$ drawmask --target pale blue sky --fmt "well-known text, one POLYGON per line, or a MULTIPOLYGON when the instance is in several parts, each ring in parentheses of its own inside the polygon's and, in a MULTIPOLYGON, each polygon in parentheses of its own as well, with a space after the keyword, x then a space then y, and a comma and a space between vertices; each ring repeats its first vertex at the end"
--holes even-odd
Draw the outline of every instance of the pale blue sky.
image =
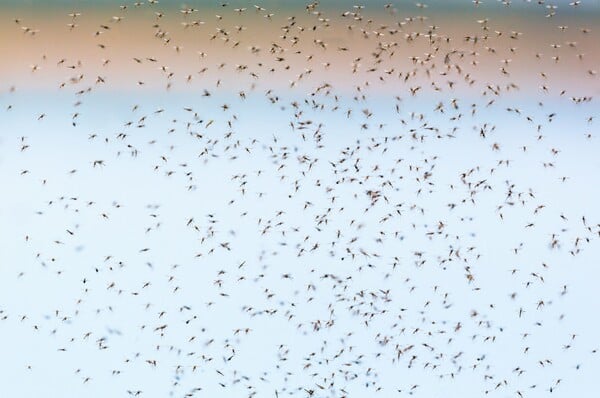
MULTIPOLYGON (((126 14, 149 27, 132 49, 119 47, 135 41, 113 39, 127 30, 85 25, 120 12, 107 8, 89 19, 87 10, 70 31, 68 13, 87 2, 53 2, 57 14, 36 21, 37 1, 17 9, 12 1, 0 2, 0 14, 24 19, 5 31, 23 51, 5 61, 0 92, 0 397, 128 397, 142 390, 141 397, 307 397, 315 389, 314 397, 594 397, 598 388, 599 302, 597 292, 600 226, 598 95, 594 16, 600 9, 597 1, 587 1, 577 9, 560 0, 557 18, 545 18, 545 7, 517 1, 512 9, 490 0, 477 9, 472 2, 429 1, 427 12, 406 1, 406 14, 437 12, 433 19, 404 25, 396 36, 370 22, 355 20, 347 49, 317 47, 320 30, 290 33, 309 36, 302 53, 290 55, 289 38, 276 38, 289 52, 268 72, 275 55, 238 60, 260 34, 265 55, 271 41, 265 32, 282 35, 278 20, 270 23, 257 11, 244 14, 251 33, 235 33, 238 49, 223 37, 211 40, 179 25, 179 12, 164 25, 180 34, 184 50, 154 37, 155 11, 126 14), (428 30, 431 22, 439 34, 457 35, 452 42, 403 42, 403 33, 428 30), (380 41, 399 40, 400 44, 378 65, 371 56, 380 41), (483 16, 491 18, 488 41, 466 42, 462 35, 481 34, 483 16), (469 25, 450 24, 450 8, 464 13, 469 25), (43 28, 35 35, 28 34, 29 17, 43 28), (95 36, 107 37, 108 51, 100 51, 95 36), (413 80, 401 81, 414 67, 420 71, 413 80), (531 23, 522 9, 538 13, 531 23), (211 53, 200 63, 196 50, 211 53), (236 71, 237 63, 248 62, 248 70, 236 71), (575 105, 573 98, 595 97, 575 105), (427 62, 408 61, 417 54, 427 62), (93 83, 99 73, 107 81, 93 83), (370 39, 359 36, 363 27, 370 39)), ((323 34, 329 40, 347 29, 345 20, 323 34)), ((377 23, 382 0, 365 10, 377 23)), ((304 14, 304 5, 295 1, 281 18, 295 10, 304 14)), ((404 9, 384 21, 404 20, 404 9)), ((164 0, 155 8, 184 5, 164 0)), ((260 4, 275 9, 278 1, 260 4)))
MULTIPOLYGON (((584 234, 580 219, 584 214, 592 226, 600 216, 595 174, 599 167, 597 138, 586 139, 582 131, 594 132, 594 125, 587 125, 576 107, 570 115, 558 116, 539 143, 527 123, 507 118, 486 141, 470 128, 474 120, 466 117, 456 138, 413 143, 408 136, 389 144, 387 153, 365 150, 369 137, 401 134, 392 108, 381 102, 374 123, 388 124, 380 133, 360 133, 356 122, 350 130, 338 128, 346 117, 321 117, 326 133, 322 150, 290 133, 286 112, 269 114, 269 119, 251 116, 273 111, 258 95, 251 108, 231 98, 239 116, 235 137, 245 146, 256 137, 251 155, 240 150, 234 162, 224 155, 205 162, 198 157, 210 136, 221 139, 214 153, 223 153, 223 119, 204 131, 205 139, 198 141, 185 134, 183 106, 197 104, 213 115, 221 99, 199 101, 186 95, 172 98, 168 104, 160 98, 142 101, 137 115, 148 115, 148 129, 122 128, 124 122, 133 118, 126 105, 140 99, 122 95, 117 101, 87 101, 77 128, 69 126, 69 100, 41 95, 24 103, 25 93, 2 98, 16 105, 1 118, 0 171, 5 191, 1 198, 1 309, 10 317, 2 322, 1 356, 8 359, 2 389, 11 396, 123 396, 123 390, 145 390, 145 396, 181 396, 196 385, 203 386, 203 396, 222 396, 218 380, 229 384, 236 378, 221 362, 223 344, 235 328, 250 327, 253 333, 235 340, 235 369, 251 378, 259 396, 270 396, 274 391, 317 382, 300 370, 308 353, 319 350, 322 340, 327 340, 330 355, 349 345, 365 356, 359 369, 376 368, 379 376, 365 375, 345 386, 356 394, 365 394, 363 380, 376 380, 387 396, 418 383, 421 396, 478 396, 491 385, 482 381, 483 371, 464 370, 453 380, 434 377, 432 371, 391 364, 392 354, 372 341, 377 332, 388 332, 400 307, 407 327, 424 327, 419 313, 427 299, 432 302, 425 319, 464 325, 447 352, 464 352, 464 367, 484 353, 492 375, 510 379, 510 388, 496 396, 511 396, 520 388, 530 397, 543 396, 556 378, 563 378, 559 396, 584 395, 595 388, 599 361, 592 354, 600 328, 595 318, 598 244, 592 240, 576 258, 567 253, 575 238, 584 234), (328 207, 326 194, 313 184, 334 185, 329 160, 336 161, 342 148, 355 146, 361 140, 363 169, 376 165, 388 173, 398 157, 405 160, 395 167, 407 177, 386 193, 391 203, 404 203, 403 215, 383 230, 400 232, 403 239, 381 245, 373 242, 390 207, 381 204, 364 214, 366 187, 339 186, 335 208, 345 207, 318 236, 311 219, 328 207), (334 302, 336 290, 318 277, 325 273, 353 276, 350 290, 393 289, 393 303, 379 305, 391 312, 367 328, 339 307, 334 330, 306 334, 280 317, 250 317, 240 309, 244 305, 289 309, 289 301, 298 301, 295 318, 306 323, 317 317, 327 319, 327 303, 334 302), (359 237, 359 246, 382 257, 340 262, 323 250, 298 258, 293 245, 304 237, 288 230, 293 226, 329 242, 340 228, 345 238, 359 237), (482 168, 473 180, 487 179, 494 190, 478 194, 477 205, 464 205, 450 212, 445 205, 466 195, 463 186, 449 191, 448 184, 459 184, 458 174, 475 166, 482 168), (482 258, 473 264, 476 284, 466 284, 463 267, 458 262, 443 272, 434 260, 453 246, 465 249, 473 244, 482 258), (415 194, 420 185, 407 167, 437 155, 433 194, 415 194), (516 192, 534 191, 536 198, 524 206, 506 210, 503 223, 494 208, 505 200, 504 179, 514 182, 516 192), (185 224, 191 216, 201 228, 208 228, 207 214, 217 214, 216 239, 203 246, 185 224), (277 231, 260 237, 257 221, 272 219, 279 208, 289 235, 285 240, 277 231), (284 182, 280 181, 268 147, 289 147, 284 182), (434 227, 443 220, 460 240, 437 238, 428 242, 423 232, 434 227), (290 359, 278 373, 274 366, 279 343, 290 347, 290 359), (304 178, 295 156, 305 154, 320 159, 304 178), (127 142, 140 151, 134 160, 114 135, 122 130, 131 135, 127 142), (480 328, 467 319, 474 308, 489 318, 490 328, 480 328), (196 177, 196 190, 187 191, 181 166, 185 161, 196 177), (198 259, 193 255, 228 240, 234 250, 217 249, 212 256, 198 259), (223 290, 231 296, 224 300, 213 283, 220 269, 228 270, 223 290), (161 339, 150 329, 164 323, 156 317, 164 310, 169 332, 161 339), (563 228, 561 250, 548 249, 549 235, 563 228), (233 175, 247 173, 247 194, 242 198, 233 175), (199 318, 187 327, 181 305, 190 305, 199 318), (530 272, 543 274, 546 282, 523 288, 530 272), (450 309, 441 308, 440 293, 431 293, 434 285, 449 294, 450 309), (413 251, 424 251, 429 265, 415 268, 413 251), (472 334, 499 336, 493 345, 469 338, 472 334), (306 284, 318 285, 314 301, 306 305, 306 284), (194 334, 200 343, 215 337, 215 348, 186 342, 194 334), (516 377, 510 372, 516 364, 529 367, 526 376, 516 377), (551 370, 536 365, 538 358, 555 358, 551 370), (302 187, 297 197, 286 199, 298 177, 302 187), (198 354, 216 355, 213 363, 201 365, 198 354), (260 292, 266 287, 277 294, 270 304, 260 292), (365 223, 360 232, 348 226, 354 217, 365 223), (553 304, 537 312, 534 305, 540 298, 553 304), (99 351, 95 341, 105 337, 110 348, 99 351), (30 148, 20 153, 20 136, 25 135, 30 148), (578 335, 571 350, 563 350, 573 332, 578 335), (496 167, 498 159, 511 159, 511 168, 496 167), (394 255, 401 263, 386 280, 394 255), (502 144, 501 152, 493 153, 489 145, 496 140, 502 144), (425 215, 408 209, 413 203, 427 210, 425 215), (172 118, 178 118, 177 131, 168 135, 172 118), (548 206, 537 216, 531 213, 538 203, 548 206), (53 315, 56 309, 69 318, 65 324, 53 315), (174 387, 176 365, 185 369, 174 387), (156 115, 151 112, 167 105, 171 112, 156 115), (43 108, 49 115, 38 123, 35 117, 43 108), (510 252, 522 241, 525 247, 517 256, 510 252), (105 159, 105 167, 92 167, 92 160, 105 159), (520 306, 528 309, 523 319, 515 316, 520 306), (338 340, 351 330, 355 334, 343 344, 338 340), (154 369, 144 360, 153 358, 161 364, 154 369), (168 350, 171 345, 184 350, 179 356, 168 350), (84 295, 82 279, 87 278, 90 291, 84 295), (123 362, 138 352, 142 355, 130 364, 123 362), (520 292, 516 302, 507 297, 512 291, 520 292), (258 381, 262 370, 270 371, 265 381, 258 381), (316 205, 303 211, 304 201, 310 200, 316 205), (532 346, 529 356, 521 355, 524 346, 532 346), (122 294, 106 288, 113 281, 122 294), (256 283, 252 279, 262 272, 267 276, 256 283), (560 296, 562 285, 568 285, 568 295, 560 296), (296 373, 285 383, 284 371, 296 373), (93 142, 87 139, 91 131, 99 135, 93 142), (557 163, 554 169, 541 166, 550 161, 557 163), (525 230, 524 225, 535 220, 535 228, 525 230), (292 272, 293 282, 279 277, 292 272), (357 270, 371 262, 377 268, 357 270), (561 154, 553 156, 550 148, 560 148, 561 154), (247 281, 236 282, 238 275, 246 275, 247 281), (122 370, 122 376, 111 375, 113 369, 122 370), (178 171, 170 177, 163 175, 166 170, 178 171), (146 233, 158 221, 162 227, 146 233), (201 367, 193 374, 189 368, 195 364, 201 367), (524 343, 523 332, 532 333, 524 343), (247 268, 236 269, 243 260, 247 268), (286 239, 292 246, 280 246, 286 239)), ((421 344, 421 336, 391 334, 402 345, 421 344)), ((445 346, 446 336, 427 337, 430 346, 445 346)), ((240 383, 226 394, 243 394, 245 383, 240 383)), ((334 363, 315 370, 326 373, 340 368, 334 363)), ((447 361, 443 373, 457 372, 447 361)), ((442 119, 429 117, 433 125, 442 119)))

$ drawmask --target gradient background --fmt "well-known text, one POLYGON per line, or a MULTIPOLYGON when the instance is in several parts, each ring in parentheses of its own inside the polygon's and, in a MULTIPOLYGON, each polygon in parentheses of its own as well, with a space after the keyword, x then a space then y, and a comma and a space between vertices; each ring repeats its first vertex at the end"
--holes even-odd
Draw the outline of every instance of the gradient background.
POLYGON ((182 396, 201 386, 197 396, 298 395, 335 372, 336 388, 316 391, 319 396, 364 396, 380 386, 379 396, 469 397, 494 396, 594 396, 599 384, 597 297, 600 210, 597 105, 600 60, 599 1, 586 1, 576 8, 561 0, 552 18, 546 5, 516 1, 509 8, 490 0, 477 7, 470 1, 429 1, 423 10, 411 2, 366 2, 360 22, 339 16, 354 4, 337 0, 319 5, 321 15, 307 14, 304 2, 259 2, 267 11, 255 12, 253 3, 230 2, 227 8, 201 1, 162 2, 119 10, 120 1, 1 1, 0 7, 0 180, 3 186, 0 207, 0 396, 39 397, 128 396, 126 390, 144 390, 143 397, 182 396), (349 148, 361 151, 362 178, 377 165, 384 176, 337 186, 335 207, 322 187, 336 184, 330 164, 349 148), (363 193, 400 174, 385 194, 404 211, 392 224, 379 221, 394 209, 381 203, 365 214, 369 201, 363 193), (382 257, 348 259, 342 248, 328 249, 339 228, 356 252, 360 249, 382 257), (387 310, 366 327, 336 300, 349 296, 362 312, 387 310), (451 38, 435 53, 425 37, 406 43, 405 34, 426 34, 433 25, 437 35, 451 38), (486 180, 492 190, 478 190, 475 203, 460 203, 472 193, 459 176, 472 169, 467 182, 486 180), (329 304, 339 304, 335 327, 313 334, 310 322, 329 318, 329 304), (443 267, 440 260, 459 247, 477 281, 469 285, 461 259, 443 267), (357 297, 358 292, 392 289, 392 303, 377 298, 375 308, 357 297), (416 345, 417 365, 407 368, 409 355, 396 362, 393 345, 416 345), (444 77, 444 55, 452 50, 464 51, 460 72, 451 68, 444 77), (374 72, 371 55, 379 46, 374 31, 385 34, 378 41, 391 44, 374 72), (315 220, 329 208, 345 207, 318 233, 315 220), (508 184, 527 201, 511 207, 505 203, 508 184), (290 15, 305 29, 280 38, 290 15), (439 331, 459 323, 463 326, 450 345, 439 331), (482 36, 482 19, 487 18, 489 41, 465 42, 464 36, 482 36), (341 286, 322 274, 352 277, 342 296, 341 286), (449 237, 425 235, 443 219, 449 237), (321 249, 297 258, 298 250, 320 241, 321 249), (577 237, 589 237, 576 256, 571 255, 577 237), (425 342, 446 354, 442 361, 420 344, 425 342), (337 362, 332 356, 352 345, 355 351, 337 362), (433 163, 436 170, 428 185, 421 178, 433 163), (313 300, 307 303, 307 284, 318 285, 313 300), (549 249, 551 234, 559 235, 560 249, 549 249), (410 56, 425 60, 428 52, 435 56, 424 65, 414 64, 410 56), (381 230, 398 238, 376 243, 381 230), (406 333, 391 329, 400 314, 406 333), (235 358, 226 365, 222 358, 231 354, 230 343, 236 348, 235 358), (249 335, 233 335, 234 328, 253 328, 249 335), (316 352, 313 368, 303 369, 311 352, 316 352), (163 324, 170 324, 164 337, 152 330, 163 324), (300 103, 304 113, 296 118, 292 101, 300 103), (187 17, 179 11, 186 6, 199 10, 187 17), (425 252, 426 265, 417 266, 419 250, 425 252), (266 316, 262 311, 275 308, 283 316, 266 316), (378 344, 382 333, 390 337, 388 347, 378 344), (552 358, 552 366, 539 367, 539 359, 552 358), (71 11, 81 12, 70 31, 71 11), (232 251, 223 250, 217 243, 231 241, 232 251), (231 10, 239 5, 249 9, 239 16, 231 10), (262 236, 264 223, 272 223, 273 231, 262 236), (436 372, 423 367, 427 362, 440 364, 436 372), (170 42, 156 37, 156 23, 170 42), (592 97, 591 101, 575 104, 571 98, 592 97), (219 26, 231 33, 213 38, 219 26), (305 130, 298 129, 300 120, 312 120, 305 130), (327 50, 315 45, 314 38, 326 41, 327 50), (325 106, 323 111, 310 106, 311 99, 325 106), (513 370, 517 365, 528 370, 520 377, 513 370), (93 160, 105 160, 105 167, 92 167, 93 160), (265 288, 275 293, 275 300, 265 298, 265 288), (280 278, 286 271, 294 274, 293 281, 280 278), (540 204, 547 206, 538 215, 531 212, 540 204), (240 175, 248 192, 240 195, 240 175), (198 230, 185 226, 191 216, 198 230), (542 310, 535 309, 540 298, 547 304, 542 310), (276 361, 288 349, 287 362, 276 361), (300 157, 316 160, 311 168, 300 157), (442 101, 445 113, 433 111, 442 101), (250 304, 258 314, 241 309, 250 304), (543 284, 530 274, 544 275, 543 284), (409 89, 422 86, 416 97, 409 89), (509 387, 494 388, 505 379, 509 387), (301 35, 297 46, 288 40, 301 35), (110 348, 99 349, 99 338, 110 348), (184 303, 195 311, 180 311, 184 303), (212 282, 223 279, 221 290, 212 282))

